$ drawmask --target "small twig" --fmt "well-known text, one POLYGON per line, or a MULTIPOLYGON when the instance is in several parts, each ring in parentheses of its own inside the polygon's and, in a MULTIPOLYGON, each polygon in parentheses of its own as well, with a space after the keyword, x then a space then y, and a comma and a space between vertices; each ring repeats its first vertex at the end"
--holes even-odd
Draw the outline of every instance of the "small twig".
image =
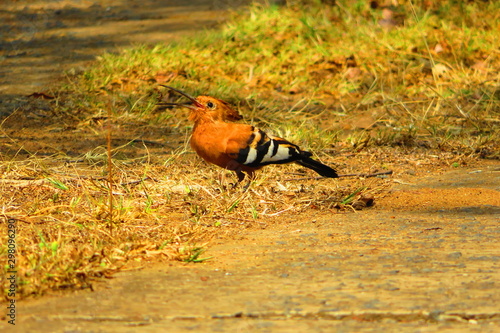
MULTIPOLYGON (((11 184, 15 186, 21 186, 42 185, 48 185, 52 184, 51 181, 46 178, 40 179, 36 179, 0 179, 0 184, 11 184)), ((75 175, 65 175, 65 178, 59 179, 61 181, 72 181, 76 179, 82 179, 94 181, 106 180, 106 178, 102 177, 79 176, 75 175)), ((78 187, 82 185, 77 184, 72 185, 78 187)), ((58 173, 61 174, 63 173, 58 173)))
POLYGON ((74 174, 67 173, 54 170, 53 172, 60 175, 64 177, 63 180, 82 179, 87 180, 106 180, 107 178, 108 177, 102 176, 98 177, 94 176, 90 176, 74 174))
POLYGON ((14 219, 14 220, 29 224, 34 224, 33 222, 25 220, 24 219, 9 215, 1 214, 5 219, 14 219))
POLYGON ((152 180, 155 181, 155 180, 148 176, 146 177, 145 177, 135 181, 132 181, 119 184, 122 186, 133 185, 141 183, 144 181, 148 180, 152 180))
POLYGON ((172 147, 170 146, 165 144, 157 141, 148 140, 140 139, 133 139, 128 141, 135 143, 142 143, 146 144, 162 146, 163 147, 167 146, 168 147, 172 147))
MULTIPOLYGON (((394 171, 391 170, 382 172, 374 173, 370 173, 362 174, 364 173, 354 174, 342 174, 338 175, 338 178, 353 177, 361 177, 365 178, 374 177, 381 175, 388 175, 394 173, 392 172, 394 171)), ((296 178, 286 179, 283 181, 294 181, 309 180, 313 180, 330 179, 327 177, 304 177, 302 178, 296 178)))
MULTIPOLYGON (((113 172, 112 149, 111 144, 112 146, 112 123, 108 119, 107 128, 107 134, 106 138, 107 146, 107 152, 108 174, 108 212, 109 216, 108 217, 108 225, 111 238, 113 235, 113 186, 114 182, 113 177, 113 172)), ((108 106, 107 110, 108 118, 111 118, 112 114, 111 113, 111 105, 112 107, 111 101, 108 101, 108 106)))
POLYGON ((41 185, 50 184, 50 182, 46 179, 32 179, 28 180, 24 179, 0 179, 0 184, 11 184, 19 186, 37 185, 41 185))
POLYGON ((393 171, 391 170, 382 172, 374 173, 369 173, 365 174, 361 173, 357 174, 343 174, 339 175, 339 179, 341 177, 365 177, 363 178, 375 177, 381 175, 388 175, 393 174, 393 171))

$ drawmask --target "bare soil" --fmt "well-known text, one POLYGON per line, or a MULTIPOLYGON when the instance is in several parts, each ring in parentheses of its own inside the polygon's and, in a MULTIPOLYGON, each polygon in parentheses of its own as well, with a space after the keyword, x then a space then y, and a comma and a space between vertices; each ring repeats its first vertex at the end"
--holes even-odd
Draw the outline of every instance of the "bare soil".
MULTIPOLYGON (((374 207, 357 212, 307 211, 298 216, 284 214, 264 226, 256 225, 235 229, 230 238, 222 237, 212 242, 207 254, 214 258, 202 264, 161 263, 117 274, 114 279, 100 282, 94 292, 82 291, 23 301, 18 304, 18 331, 88 331, 105 332, 160 331, 207 331, 318 332, 343 331, 496 332, 500 331, 500 162, 472 161, 468 167, 452 168, 430 163, 418 166, 418 172, 396 172, 392 179, 392 187, 376 198, 374 207)), ((26 95, 36 92, 50 91, 50 84, 63 70, 76 71, 104 51, 114 51, 137 42, 153 42, 166 41, 201 28, 214 26, 225 17, 225 4, 214 1, 55 1, 13 1, 4 6, 0 14, 0 31, 3 35, 1 53, 0 112, 8 114, 26 103, 26 95)), ((102 143, 103 137, 87 133, 86 140, 77 140, 83 134, 51 119, 46 101, 40 99, 37 113, 15 113, 2 126, 16 142, 2 142, 2 154, 23 158, 18 149, 50 155, 59 151, 76 156, 102 143)), ((3 319, 0 325, 2 331, 12 330, 3 319)), ((162 134, 148 131, 151 140, 162 134)))

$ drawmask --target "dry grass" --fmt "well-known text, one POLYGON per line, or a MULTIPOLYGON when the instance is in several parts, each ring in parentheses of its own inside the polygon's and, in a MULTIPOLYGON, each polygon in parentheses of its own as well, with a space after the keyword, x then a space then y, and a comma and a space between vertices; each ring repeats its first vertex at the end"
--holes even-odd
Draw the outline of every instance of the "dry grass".
MULTIPOLYGON (((114 160, 113 215, 110 219, 107 203, 109 190, 105 163, 92 160, 65 161, 55 156, 40 158, 34 157, 1 165, 4 177, 0 182, 3 204, 3 217, 16 219, 19 223, 17 231, 19 294, 25 296, 42 294, 49 290, 72 288, 91 288, 95 278, 107 277, 120 269, 145 265, 150 261, 167 260, 204 261, 200 252, 212 238, 223 238, 248 228, 265 228, 268 224, 277 223, 283 218, 302 213, 350 212, 364 208, 369 199, 379 198, 393 181, 389 178, 351 178, 342 180, 314 179, 315 175, 297 166, 270 166, 245 192, 240 188, 233 189, 228 182, 236 180, 233 174, 205 164, 192 154, 181 155, 175 153, 167 154, 167 165, 120 160, 114 160), (110 220, 114 224, 110 231, 110 220)), ((454 155, 437 157, 430 160, 425 151, 413 152, 397 157, 400 152, 377 148, 355 155, 347 154, 335 157, 335 165, 346 173, 359 172, 375 172, 388 169, 395 170, 398 178, 430 166, 449 167, 450 160, 457 161, 454 155)), ((466 164, 467 158, 463 157, 461 162, 466 164)))
MULTIPOLYGON (((202 250, 211 239, 226 236, 245 228, 259 228, 301 212, 350 212, 383 194, 392 181, 386 178, 309 179, 315 175, 295 165, 268 166, 248 190, 230 188, 235 176, 202 162, 187 147, 191 127, 183 110, 163 110, 156 107, 159 101, 178 97, 164 96, 157 83, 175 85, 194 95, 209 94, 230 101, 243 113, 247 122, 256 124, 314 151, 319 159, 346 174, 394 170, 397 180, 433 168, 451 168, 473 163, 476 158, 499 158, 499 64, 497 28, 498 3, 473 2, 450 8, 425 8, 425 3, 406 3, 393 11, 405 19, 388 30, 381 26, 382 10, 368 8, 363 0, 349 6, 340 0, 336 6, 310 6, 302 9, 292 2, 287 7, 252 7, 249 13, 242 14, 216 32, 178 44, 134 48, 117 55, 105 55, 82 76, 68 78, 66 85, 54 93, 54 100, 33 100, 2 122, 0 197, 3 217, 17 219, 17 269, 21 296, 39 295, 49 290, 65 288, 90 288, 95 278, 109 275, 118 270, 152 260, 204 261, 202 250), (105 144, 109 128, 112 136, 111 166, 105 144), (466 17, 454 15, 460 10, 468 11, 466 17), (112 193, 112 210, 108 201, 112 193)), ((5 269, 6 242, 0 244, 1 263, 5 269)))

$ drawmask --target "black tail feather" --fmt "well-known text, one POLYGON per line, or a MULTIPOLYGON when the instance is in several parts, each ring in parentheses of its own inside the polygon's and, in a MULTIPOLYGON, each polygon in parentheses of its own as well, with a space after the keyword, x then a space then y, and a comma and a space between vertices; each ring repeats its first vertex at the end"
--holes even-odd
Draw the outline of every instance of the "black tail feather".
POLYGON ((301 160, 297 160, 296 162, 301 165, 308 168, 313 170, 323 177, 336 178, 338 178, 338 175, 336 171, 330 167, 319 162, 308 157, 304 156, 301 160))

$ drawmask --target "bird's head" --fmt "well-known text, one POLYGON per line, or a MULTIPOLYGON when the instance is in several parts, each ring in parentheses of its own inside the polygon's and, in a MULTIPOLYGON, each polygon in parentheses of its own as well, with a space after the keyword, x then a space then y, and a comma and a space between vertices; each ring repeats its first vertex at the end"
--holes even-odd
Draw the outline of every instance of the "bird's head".
POLYGON ((203 119, 213 121, 236 121, 242 119, 242 116, 226 102, 216 98, 208 96, 199 96, 195 98, 188 94, 175 88, 164 85, 160 85, 174 91, 188 98, 191 101, 187 103, 167 103, 167 105, 177 105, 186 107, 190 109, 189 119, 195 122, 200 121, 203 119))

